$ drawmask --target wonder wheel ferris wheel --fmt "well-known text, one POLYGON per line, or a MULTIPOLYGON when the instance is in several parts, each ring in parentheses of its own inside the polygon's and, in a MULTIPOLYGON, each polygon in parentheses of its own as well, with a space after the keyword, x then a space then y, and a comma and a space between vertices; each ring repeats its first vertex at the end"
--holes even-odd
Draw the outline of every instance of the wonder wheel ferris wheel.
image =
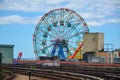
POLYGON ((83 34, 89 32, 88 26, 87 25, 83 18, 78 14, 74 11, 66 8, 60 8, 58 9, 52 10, 45 14, 40 20, 36 26, 33 36, 33 40, 34 52, 37 58, 41 57, 42 56, 47 56, 51 57, 53 56, 57 56, 61 59, 68 59, 68 56, 72 56, 73 59, 74 57, 78 51, 76 50, 82 48, 83 44, 82 45, 83 38, 83 34))

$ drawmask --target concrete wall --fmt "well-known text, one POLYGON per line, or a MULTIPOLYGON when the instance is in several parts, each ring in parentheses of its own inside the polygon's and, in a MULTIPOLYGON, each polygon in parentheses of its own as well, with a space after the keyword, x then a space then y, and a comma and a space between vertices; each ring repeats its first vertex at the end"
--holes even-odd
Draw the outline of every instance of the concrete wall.
POLYGON ((98 50, 100 50, 100 51, 104 49, 104 34, 102 33, 98 33, 98 50))
POLYGON ((13 57, 13 49, 14 45, 6 45, 0 44, 0 52, 2 55, 2 63, 12 63, 13 57))
POLYGON ((99 52, 98 55, 100 59, 100 62, 103 63, 109 63, 109 59, 108 61, 109 57, 108 52, 99 52))
POLYGON ((116 52, 118 51, 114 52, 114 55, 112 55, 116 58, 120 58, 120 52, 116 52))
POLYGON ((95 52, 96 55, 98 51, 99 53, 99 50, 105 49, 104 48, 104 34, 102 33, 85 33, 83 38, 84 48, 83 46, 83 51, 84 53, 89 52, 95 52))
POLYGON ((119 63, 120 65, 120 51, 115 51, 113 54, 114 59, 114 63, 119 63))
POLYGON ((98 56, 99 56, 101 64, 102 63, 114 63, 115 61, 115 52, 98 52, 98 56))

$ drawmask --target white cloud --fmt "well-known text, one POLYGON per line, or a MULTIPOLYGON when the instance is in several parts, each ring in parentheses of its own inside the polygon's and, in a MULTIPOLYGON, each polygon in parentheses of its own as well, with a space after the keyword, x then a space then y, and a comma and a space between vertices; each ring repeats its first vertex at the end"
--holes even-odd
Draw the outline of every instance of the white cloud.
POLYGON ((25 17, 17 15, 9 15, 11 16, 6 16, 0 17, 0 24, 16 24, 14 23, 21 24, 36 24, 40 18, 40 16, 34 17, 29 18, 31 17, 25 17))
POLYGON ((30 11, 35 12, 42 12, 40 11, 44 12, 48 11, 50 8, 54 8, 58 6, 52 6, 52 4, 58 4, 62 2, 63 1, 65 0, 4 0, 0 2, 0 10, 4 10, 17 11, 23 11, 27 12, 25 11, 32 12, 30 11))
POLYGON ((65 0, 46 0, 46 3, 49 4, 57 4, 63 2, 65 0))
POLYGON ((120 21, 120 19, 110 18, 109 19, 105 19, 97 20, 88 20, 86 21, 89 27, 90 26, 101 26, 108 23, 119 23, 120 21))
MULTIPOLYGON (((6 16, 0 17, 0 24, 16 24, 14 23, 21 24, 37 24, 41 17, 42 16, 32 17, 25 17, 17 15, 9 15, 11 16, 6 16)), ((104 24, 111 23, 115 23, 120 22, 120 19, 111 18, 109 19, 104 19, 92 20, 88 20, 90 19, 86 20, 86 21, 89 27, 90 26, 102 26, 104 24)))
MULTIPOLYGON (((118 18, 120 17, 120 0, 110 0, 112 1, 108 0, 4 0, 0 1, 0 10, 18 11, 27 12, 42 12, 47 13, 49 10, 57 8, 66 7, 64 8, 69 8, 75 11, 81 15, 85 20, 88 24, 90 26, 94 26, 98 25, 102 26, 104 24, 113 22, 114 23, 119 22, 118 18), (99 24, 100 23, 102 24, 99 24)), ((19 23, 23 24, 27 23, 27 24, 31 22, 33 23, 33 18, 30 18, 30 21, 29 18, 30 17, 26 17, 16 16, 16 19, 19 19, 17 20, 12 19, 11 16, 6 16, 1 18, 3 18, 3 20, 0 19, 0 24, 4 23, 5 20, 8 21, 7 23, 11 23, 10 22, 15 23, 19 23), (9 21, 6 19, 7 17, 10 18, 9 21), (24 21, 25 19, 25 23, 24 21)))

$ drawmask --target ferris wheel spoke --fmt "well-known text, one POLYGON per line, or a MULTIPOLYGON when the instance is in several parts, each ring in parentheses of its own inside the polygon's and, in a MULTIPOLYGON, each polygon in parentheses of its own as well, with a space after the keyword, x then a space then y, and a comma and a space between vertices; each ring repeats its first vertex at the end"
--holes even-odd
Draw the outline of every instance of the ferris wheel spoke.
POLYGON ((61 18, 60 16, 60 21, 62 21, 62 16, 63 18, 62 12, 62 8, 60 14, 61 18))
POLYGON ((64 9, 62 9, 61 12, 61 19, 64 23, 64 18, 65 14, 64 13, 64 9))
POLYGON ((65 33, 66 36, 66 39, 68 38, 69 35, 75 30, 75 28, 77 28, 78 25, 79 25, 80 23, 76 23, 76 24, 74 24, 74 26, 71 27, 70 29, 65 33), (77 25, 77 26, 76 25, 77 25), (75 27, 76 26, 76 27, 75 27))
POLYGON ((68 39, 70 39, 80 35, 81 34, 83 34, 83 32, 78 32, 68 37, 68 39))
POLYGON ((81 30, 78 28, 73 29, 75 30, 71 30, 70 34, 71 35, 66 38, 70 39, 76 37, 82 38, 79 36, 85 32, 83 30, 79 31, 81 30))
POLYGON ((68 19, 65 26, 64 26, 62 31, 63 33, 64 31, 63 36, 65 32, 65 28, 68 28, 68 24, 69 24, 73 17, 72 13, 69 18, 68 16, 68 19))
MULTIPOLYGON (((47 34, 53 38, 57 38, 56 37, 49 33, 47 34)), ((40 29, 39 30, 45 34, 46 32, 40 29)))
MULTIPOLYGON (((55 34, 59 35, 53 27, 52 30, 56 33, 55 34)), ((47 26, 51 26, 50 25, 46 19, 47 26)), ((52 17, 53 21, 54 21, 53 15, 52 17)), ((51 31, 52 35, 55 33, 52 32, 51 31)))
POLYGON ((44 41, 47 42, 51 42, 51 40, 49 40, 39 39, 38 42, 44 41))
POLYGON ((72 18, 73 20, 73 16, 72 13, 67 22, 67 23, 71 23, 72 18))
POLYGON ((53 28, 52 30, 56 33, 53 33, 52 31, 52 36, 54 34, 56 37, 57 39, 57 36, 60 37, 59 33, 53 28))
POLYGON ((81 23, 76 23, 65 33, 69 33, 71 30, 76 28, 76 25, 79 25, 81 23))
MULTIPOLYGON (((53 29, 52 33, 54 31, 57 36, 60 36, 56 31, 53 26, 52 31, 53 29)), ((44 19, 46 24, 47 24, 47 26, 51 25, 49 23, 46 19, 44 19)), ((51 36, 54 34, 54 33, 50 34, 47 34, 51 36)), ((55 38, 57 38, 56 35, 55 38)))
POLYGON ((56 22, 57 20, 55 12, 53 12, 54 14, 53 15, 56 22))
POLYGON ((55 19, 53 15, 51 14, 52 19, 52 23, 56 22, 55 21, 55 19))
POLYGON ((52 24, 56 21, 57 21, 55 14, 55 12, 52 12, 50 16, 52 19, 52 24))
POLYGON ((63 17, 63 19, 66 23, 66 26, 65 24, 64 28, 68 26, 67 25, 69 21, 70 17, 71 19, 72 12, 71 12, 65 17, 63 17))
POLYGON ((49 24, 47 20, 45 19, 43 21, 48 27, 49 25, 49 24))
POLYGON ((64 9, 63 11, 63 17, 62 17, 64 21, 64 9))
MULTIPOLYGON (((54 29, 58 28, 58 32, 60 33, 60 27, 58 25, 58 21, 59 23, 58 19, 59 20, 56 15, 58 14, 54 12, 55 13, 51 16, 53 16, 55 20, 53 23, 53 27, 54 25, 53 29, 56 28, 54 29)), ((57 34, 57 35, 61 36, 57 33, 56 31, 57 34)), ((55 31, 57 30, 53 30, 55 31)))
POLYGON ((71 24, 77 23, 81 23, 81 21, 79 20, 73 20, 75 21, 70 21, 71 24))
POLYGON ((62 32, 61 35, 64 36, 65 30, 65 25, 64 14, 64 10, 61 10, 61 18, 60 25, 62 25, 63 30, 60 32, 62 32))
POLYGON ((66 19, 67 22, 72 14, 72 11, 67 15, 66 16, 64 19, 66 19), (68 18, 68 19, 67 20, 67 18, 68 18))
POLYGON ((49 48, 54 45, 52 44, 47 45, 45 48, 49 48))
POLYGON ((52 46, 54 44, 50 44, 46 46, 41 48, 41 49, 38 50, 41 51, 48 48, 52 46))
POLYGON ((70 51, 76 51, 74 50, 76 49, 71 46, 69 46, 70 51))
POLYGON ((73 51, 78 47, 73 47, 72 45, 68 45, 69 48, 71 52, 72 49, 73 51))
POLYGON ((69 40, 69 43, 76 44, 78 43, 78 41, 74 42, 76 41, 69 40))
MULTIPOLYGON (((71 13, 71 15, 68 20, 67 19, 66 26, 65 24, 63 31, 65 28, 69 28, 69 26, 68 26, 71 22, 72 18, 73 20, 73 15, 71 13)), ((75 25, 79 22, 75 22, 77 23, 73 23, 75 24, 67 31, 62 35, 67 35, 67 32, 68 34, 70 30, 73 29, 74 29, 75 25)))
POLYGON ((73 16, 71 11, 70 16, 68 16, 68 20, 66 17, 66 23, 65 27, 68 27, 68 25, 70 22, 70 21, 72 18, 73 16))

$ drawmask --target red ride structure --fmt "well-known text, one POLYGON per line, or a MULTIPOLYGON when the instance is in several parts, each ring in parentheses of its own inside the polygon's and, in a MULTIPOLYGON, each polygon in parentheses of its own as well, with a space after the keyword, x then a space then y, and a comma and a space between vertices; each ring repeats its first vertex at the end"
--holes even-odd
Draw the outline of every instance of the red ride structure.
POLYGON ((22 52, 19 52, 17 59, 21 60, 21 58, 23 54, 22 52))

